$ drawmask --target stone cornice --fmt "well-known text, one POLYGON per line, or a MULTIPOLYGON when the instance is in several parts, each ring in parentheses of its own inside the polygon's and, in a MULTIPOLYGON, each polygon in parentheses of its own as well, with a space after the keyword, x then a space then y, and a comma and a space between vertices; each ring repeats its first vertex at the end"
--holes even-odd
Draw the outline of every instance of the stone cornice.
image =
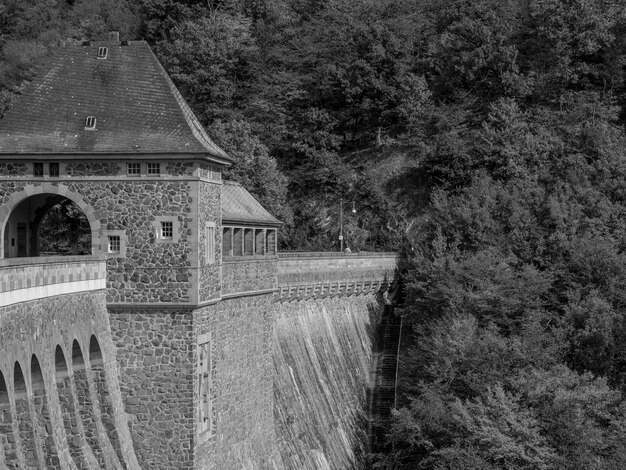
POLYGON ((275 297, 275 302, 286 302, 327 298, 369 294, 385 290, 388 286, 387 281, 345 281, 291 285, 281 286, 277 291, 275 297))

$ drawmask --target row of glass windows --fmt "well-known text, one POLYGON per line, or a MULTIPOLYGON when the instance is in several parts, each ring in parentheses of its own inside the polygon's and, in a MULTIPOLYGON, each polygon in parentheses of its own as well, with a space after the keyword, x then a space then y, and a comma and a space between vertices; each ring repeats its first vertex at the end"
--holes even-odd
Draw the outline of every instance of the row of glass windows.
MULTIPOLYGON (((33 175, 36 177, 44 177, 44 162, 33 162, 33 175)), ((59 177, 59 162, 48 162, 48 175, 51 177, 59 177)))
POLYGON ((267 255, 271 255, 276 254, 277 248, 276 244, 277 240, 276 229, 264 229, 236 227, 225 227, 223 229, 223 250, 225 256, 267 255))
MULTIPOLYGON (((134 163, 127 163, 127 175, 132 176, 142 175, 141 163, 134 163)), ((154 176, 161 174, 161 163, 146 163, 146 174, 154 176)), ((45 170, 44 162, 33 162, 33 175, 36 177, 45 177, 44 169, 45 170)), ((48 170, 47 175, 51 177, 57 177, 60 175, 58 162, 47 162, 48 170)))
MULTIPOLYGON (((132 176, 141 175, 141 163, 127 163, 127 174, 132 176)), ((146 173, 149 175, 161 175, 161 163, 147 163, 146 173)))
MULTIPOLYGON (((130 162, 126 164, 126 174, 129 176, 139 176, 143 174, 150 176, 158 176, 162 174, 161 163, 155 162, 141 163, 143 162, 130 162)), ((33 162, 33 175, 36 177, 43 177, 45 176, 56 177, 60 176, 60 166, 59 162, 33 162), (45 171, 47 168, 47 174, 45 171)), ((204 176, 210 179, 219 180, 221 179, 221 173, 218 167, 209 166, 202 170, 204 176)))

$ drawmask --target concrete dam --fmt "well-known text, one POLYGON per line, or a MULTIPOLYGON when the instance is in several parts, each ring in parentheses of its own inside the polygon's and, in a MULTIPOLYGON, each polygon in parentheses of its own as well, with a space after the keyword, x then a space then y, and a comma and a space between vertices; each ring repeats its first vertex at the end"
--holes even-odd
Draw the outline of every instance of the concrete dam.
POLYGON ((224 173, 234 161, 212 141, 145 41, 120 42, 113 34, 109 41, 60 48, 48 57, 38 76, 0 121, 0 445, 0 468, 19 469, 339 469, 363 468, 368 439, 367 397, 371 395, 374 340, 385 292, 397 275, 399 259, 395 253, 278 253, 278 236, 281 225, 241 184, 224 179, 224 173), (59 253, 60 225, 48 221, 58 208, 67 208, 80 223, 80 253, 59 253))

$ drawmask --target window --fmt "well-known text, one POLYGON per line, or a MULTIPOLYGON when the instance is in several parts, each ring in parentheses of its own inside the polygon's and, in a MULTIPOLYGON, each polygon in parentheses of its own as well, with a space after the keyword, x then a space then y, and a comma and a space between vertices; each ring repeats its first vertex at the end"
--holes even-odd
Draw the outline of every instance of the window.
POLYGON ((106 59, 108 54, 108 48, 106 47, 99 47, 97 55, 98 60, 99 59, 106 59))
POLYGON ((161 171, 160 170, 160 163, 148 163, 147 166, 147 174, 150 175, 160 175, 161 171))
POLYGON ((233 256, 233 228, 229 227, 224 227, 223 230, 222 251, 223 255, 228 256, 233 256))
POLYGON ((206 245, 205 258, 206 264, 213 264, 215 260, 215 226, 214 222, 206 222, 205 226, 206 232, 205 234, 206 238, 206 245))
POLYGON ((113 235, 108 237, 109 242, 108 243, 108 252, 111 253, 120 253, 121 249, 121 245, 120 236, 113 235))
POLYGON ((162 221, 161 224, 161 238, 166 239, 172 239, 173 237, 173 222, 169 221, 162 221))
POLYGON ((254 230, 252 229, 245 229, 244 236, 244 250, 243 254, 246 255, 253 255, 254 253, 254 230))
POLYGON ((128 163, 127 166, 127 174, 130 175, 140 175, 141 173, 141 164, 139 163, 128 163))
POLYGON ((266 240, 265 242, 266 231, 263 229, 255 229, 255 255, 264 255, 266 248, 266 240))
POLYGON ((52 177, 58 177, 59 175, 59 163, 55 162, 51 162, 50 164, 49 162, 49 175, 52 177))
POLYGON ((33 175, 36 177, 43 177, 44 175, 44 168, 43 163, 38 162, 34 162, 36 163, 33 163, 33 175))
POLYGON ((109 255, 109 257, 125 257, 126 253, 128 238, 125 230, 104 230, 103 235, 101 248, 103 252, 109 255))
POLYGON ((267 231, 266 242, 266 254, 271 254, 275 255, 276 253, 276 230, 269 230, 267 231))
POLYGON ((84 130, 96 130, 96 118, 93 116, 88 116, 86 119, 85 126, 84 130))

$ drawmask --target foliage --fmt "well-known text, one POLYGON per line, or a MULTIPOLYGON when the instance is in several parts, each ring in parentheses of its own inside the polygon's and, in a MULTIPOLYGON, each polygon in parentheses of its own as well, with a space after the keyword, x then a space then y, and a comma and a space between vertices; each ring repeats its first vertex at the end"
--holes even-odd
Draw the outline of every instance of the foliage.
POLYGON ((77 205, 68 199, 65 199, 48 210, 40 222, 38 237, 40 255, 83 255, 92 253, 91 244, 91 230, 88 221, 83 213, 77 205))

